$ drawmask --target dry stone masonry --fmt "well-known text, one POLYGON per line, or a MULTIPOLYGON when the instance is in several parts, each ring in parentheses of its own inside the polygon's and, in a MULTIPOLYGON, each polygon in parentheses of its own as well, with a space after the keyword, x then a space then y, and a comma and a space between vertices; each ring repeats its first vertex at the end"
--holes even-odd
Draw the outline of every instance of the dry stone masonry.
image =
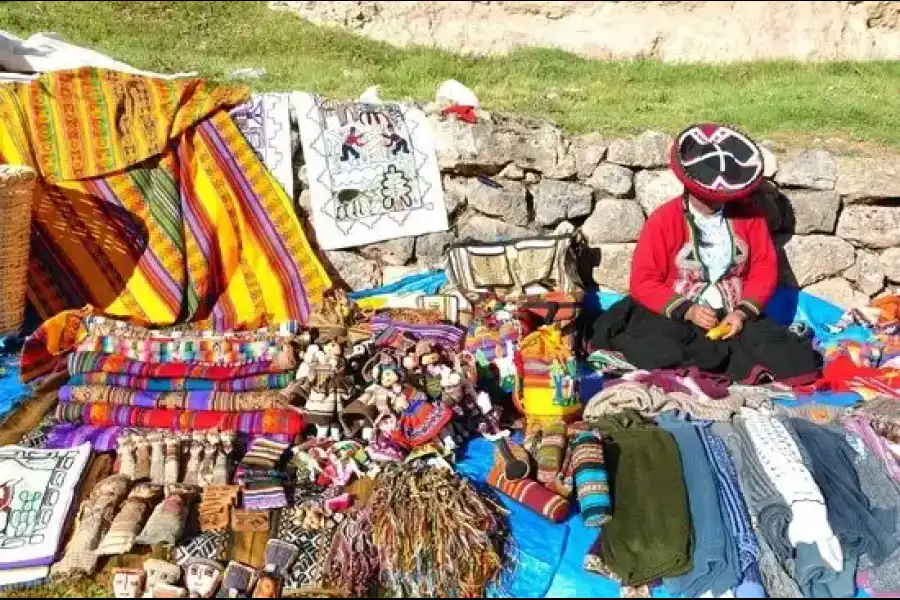
MULTIPOLYGON (((608 139, 598 133, 567 137, 551 122, 496 114, 474 125, 431 115, 452 231, 396 240, 327 254, 335 270, 354 289, 381 284, 384 269, 396 272, 398 267, 427 268, 441 267, 447 247, 456 240, 470 238, 490 240, 556 232, 570 227, 579 227, 594 251, 588 270, 596 283, 615 291, 626 292, 635 242, 648 215, 661 204, 682 192, 682 185, 666 167, 671 135, 652 130, 628 139, 608 139), (485 176, 500 185, 498 189, 483 182, 485 176)), ((781 258, 783 280, 846 307, 869 300, 900 284, 900 163, 888 158, 838 157, 818 148, 779 154, 765 147, 768 180, 754 199, 766 217, 781 258)), ((297 155, 297 203, 300 213, 310 210, 302 156, 297 155)))

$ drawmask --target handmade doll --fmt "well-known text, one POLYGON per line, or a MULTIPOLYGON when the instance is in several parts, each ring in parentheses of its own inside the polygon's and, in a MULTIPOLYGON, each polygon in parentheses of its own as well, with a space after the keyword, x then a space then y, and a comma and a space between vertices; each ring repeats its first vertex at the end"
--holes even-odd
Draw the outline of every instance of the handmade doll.
POLYGON ((183 482, 188 485, 199 485, 199 473, 202 453, 203 451, 203 433, 194 431, 189 448, 189 458, 186 465, 185 474, 183 482))
POLYGON ((135 467, 136 463, 135 450, 135 438, 131 435, 126 433, 120 436, 117 441, 117 453, 119 461, 119 473, 133 480, 135 477, 135 467))
POLYGON ((79 576, 88 576, 93 574, 96 568, 98 557, 94 551, 105 532, 113 520, 117 507, 125 498, 131 485, 131 479, 122 472, 103 479, 97 483, 87 499, 80 507, 73 534, 61 561, 53 566, 51 573, 53 579, 66 579, 79 576))
POLYGON ((166 488, 167 496, 153 511, 140 534, 136 539, 136 543, 146 545, 166 544, 173 545, 179 540, 184 530, 185 524, 191 504, 199 497, 199 491, 196 487, 179 484, 174 484, 166 488))
POLYGON ((336 440, 340 439, 339 414, 350 395, 342 344, 345 340, 345 335, 339 330, 328 329, 321 332, 316 344, 310 345, 297 374, 297 385, 292 387, 294 394, 305 398, 303 410, 306 421, 316 426, 316 437, 320 439, 332 438, 336 440))
POLYGON ((457 446, 450 426, 453 414, 444 404, 430 402, 425 394, 410 387, 406 387, 403 392, 394 398, 392 409, 398 417, 397 425, 392 438, 404 448, 413 449, 432 443, 446 450, 455 450, 457 446))
POLYGON ((164 442, 165 450, 164 484, 170 485, 178 482, 180 477, 181 457, 181 438, 176 434, 166 433, 164 442))
POLYGON ((198 475, 198 482, 201 487, 206 487, 213 484, 213 475, 215 462, 219 452, 220 440, 218 432, 214 431, 209 431, 206 435, 206 439, 203 444, 204 452, 200 464, 198 475))
POLYGON ((143 598, 153 598, 155 587, 162 584, 167 585, 173 585, 177 584, 181 576, 181 569, 177 565, 158 559, 151 558, 145 561, 143 565, 143 570, 146 577, 146 583, 143 598))
POLYGON ((345 434, 349 439, 361 434, 362 440, 371 441, 376 422, 383 420, 386 415, 393 416, 392 406, 394 398, 403 391, 400 383, 402 376, 402 370, 392 363, 382 363, 374 367, 372 374, 374 381, 363 393, 360 397, 351 403, 342 411, 341 420, 345 434))
POLYGON ((229 475, 230 467, 229 462, 233 449, 234 436, 233 432, 223 432, 220 434, 221 444, 221 448, 216 457, 216 461, 213 470, 213 479, 212 483, 215 485, 227 485, 229 482, 229 475))
POLYGON ((143 570, 135 569, 117 568, 112 571, 112 583, 113 593, 115 598, 139 598, 144 588, 145 575, 143 570))
POLYGON ((149 483, 139 483, 129 494, 121 509, 112 522, 108 531, 96 548, 97 555, 106 555, 121 554, 129 552, 135 544, 136 538, 156 504, 162 499, 162 487, 149 483))
POLYGON ((185 578, 185 585, 189 593, 191 598, 209 598, 213 597, 220 584, 223 570, 220 564, 212 560, 200 558, 192 558, 186 563, 185 578))
POLYGON ((225 570, 220 589, 216 596, 218 598, 248 598, 256 577, 256 570, 249 566, 234 561, 230 561, 225 570))
POLYGON ((293 565, 299 554, 299 548, 293 544, 277 539, 270 539, 267 544, 265 551, 265 565, 258 579, 252 595, 255 598, 276 598, 281 596, 285 572, 293 565))
POLYGON ((165 485, 165 458, 163 434, 161 431, 153 431, 149 433, 147 438, 151 447, 150 466, 150 478, 152 483, 159 485, 165 485))
POLYGON ((133 438, 135 440, 136 456, 134 471, 134 480, 138 481, 150 478, 151 472, 151 448, 149 440, 145 436, 136 434, 133 438))

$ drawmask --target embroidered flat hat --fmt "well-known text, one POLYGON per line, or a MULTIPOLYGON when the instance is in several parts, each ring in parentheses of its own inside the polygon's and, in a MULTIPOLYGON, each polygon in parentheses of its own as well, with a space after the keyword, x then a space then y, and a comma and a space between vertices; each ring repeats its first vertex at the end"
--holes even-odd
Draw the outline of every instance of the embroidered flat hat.
POLYGON ((719 203, 744 199, 754 193, 763 183, 764 168, 762 152, 757 144, 744 134, 728 126, 705 123, 690 126, 678 135, 672 147, 670 159, 670 167, 689 193, 702 200, 719 203))

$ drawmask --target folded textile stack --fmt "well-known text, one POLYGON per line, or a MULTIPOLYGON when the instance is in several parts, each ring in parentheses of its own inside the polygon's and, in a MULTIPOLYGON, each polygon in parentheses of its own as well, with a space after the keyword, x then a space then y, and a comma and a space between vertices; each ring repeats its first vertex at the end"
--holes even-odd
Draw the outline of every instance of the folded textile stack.
POLYGON ((284 398, 279 392, 294 381, 297 364, 295 344, 301 344, 308 339, 296 323, 287 322, 280 326, 244 332, 217 332, 181 326, 161 329, 150 329, 103 317, 87 316, 83 322, 84 334, 67 361, 70 379, 59 391, 60 402, 56 415, 59 422, 101 426, 140 427, 179 430, 198 430, 209 429, 238 431, 249 434, 296 434, 303 430, 303 421, 298 413, 284 408, 284 398))

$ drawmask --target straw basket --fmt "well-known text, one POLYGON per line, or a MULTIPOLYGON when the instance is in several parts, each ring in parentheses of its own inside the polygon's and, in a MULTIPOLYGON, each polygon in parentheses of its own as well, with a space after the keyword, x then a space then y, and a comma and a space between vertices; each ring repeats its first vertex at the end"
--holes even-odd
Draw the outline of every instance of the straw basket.
POLYGON ((12 165, 0 165, 0 337, 18 334, 23 324, 26 298, 27 273, 30 245, 32 203, 36 182, 36 173, 26 166, 12 165))

